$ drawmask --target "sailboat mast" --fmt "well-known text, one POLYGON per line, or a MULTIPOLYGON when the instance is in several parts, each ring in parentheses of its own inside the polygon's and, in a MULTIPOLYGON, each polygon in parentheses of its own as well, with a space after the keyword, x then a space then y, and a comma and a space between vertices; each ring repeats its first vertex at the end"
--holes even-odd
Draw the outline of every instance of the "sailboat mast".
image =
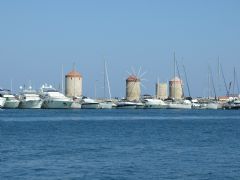
POLYGON ((218 83, 217 81, 218 88, 218 92, 219 94, 221 90, 220 81, 220 59, 218 55, 218 75, 217 79, 218 83))
POLYGON ((210 68, 208 66, 208 99, 210 99, 210 68))
POLYGON ((12 94, 13 88, 13 80, 11 78, 10 86, 11 84, 11 88, 10 89, 12 94))
MULTIPOLYGON (((74 98, 75 96, 75 90, 76 92, 75 81, 76 77, 74 77, 74 98)), ((76 71, 76 65, 74 61, 73 68, 74 74, 76 71)))
POLYGON ((181 79, 182 81, 181 75, 179 69, 178 61, 174 61, 176 62, 177 73, 180 79, 180 83, 182 91, 182 98, 186 97, 185 96, 184 93, 183 85, 181 79))
POLYGON ((105 62, 105 68, 106 78, 108 86, 109 97, 111 101, 111 92, 109 79, 108 75, 108 71, 106 61, 105 62))
POLYGON ((190 98, 191 96, 190 89, 188 81, 188 79, 186 71, 184 64, 183 66, 184 72, 187 85, 189 96, 190 98))
POLYGON ((223 70, 222 66, 220 63, 220 67, 221 73, 223 78, 226 91, 227 95, 228 98, 229 96, 229 89, 228 89, 226 81, 223 70))
POLYGON ((235 66, 234 68, 234 74, 233 87, 233 97, 235 94, 235 89, 236 77, 235 66))
POLYGON ((104 58, 104 100, 106 97, 106 65, 105 67, 106 60, 104 58))
POLYGON ((213 74, 209 66, 210 71, 211 81, 213 87, 215 99, 216 101, 217 99, 216 91, 213 78, 213 74))
POLYGON ((239 95, 239 84, 238 80, 237 76, 238 78, 237 73, 235 70, 236 81, 237 87, 237 95, 239 95))
POLYGON ((62 67, 61 78, 61 90, 64 95, 63 89, 65 89, 63 87, 64 81, 63 77, 64 79, 63 75, 64 77, 63 72, 63 65, 62 63, 62 67))
POLYGON ((176 81, 175 83, 176 70, 176 66, 175 68, 176 64, 175 53, 174 51, 174 78, 173 76, 174 80, 173 82, 174 84, 173 83, 174 91, 174 100, 176 97, 176 83, 175 85, 176 81))

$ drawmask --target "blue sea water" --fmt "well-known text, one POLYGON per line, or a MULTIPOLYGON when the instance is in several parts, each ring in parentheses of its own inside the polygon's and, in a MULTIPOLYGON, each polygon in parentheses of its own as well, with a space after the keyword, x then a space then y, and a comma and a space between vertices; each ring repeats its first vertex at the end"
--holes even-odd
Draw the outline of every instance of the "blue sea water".
POLYGON ((106 180, 110 179, 123 180, 127 179, 134 180, 176 179, 191 180, 232 180, 240 180, 240 111, 188 110, 0 110, 0 179, 39 179, 43 180, 50 179, 69 179, 106 180))

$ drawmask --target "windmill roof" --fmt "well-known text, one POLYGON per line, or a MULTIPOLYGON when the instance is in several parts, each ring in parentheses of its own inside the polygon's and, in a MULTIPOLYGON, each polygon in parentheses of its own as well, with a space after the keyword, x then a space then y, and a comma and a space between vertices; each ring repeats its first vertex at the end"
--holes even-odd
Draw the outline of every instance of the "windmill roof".
POLYGON ((130 75, 127 79, 127 81, 140 81, 140 80, 137 76, 133 75, 130 75))
POLYGON ((180 82, 182 80, 180 78, 176 76, 177 77, 172 78, 170 81, 180 82))
POLYGON ((67 77, 82 77, 82 75, 78 72, 74 70, 70 71, 66 76, 67 77))

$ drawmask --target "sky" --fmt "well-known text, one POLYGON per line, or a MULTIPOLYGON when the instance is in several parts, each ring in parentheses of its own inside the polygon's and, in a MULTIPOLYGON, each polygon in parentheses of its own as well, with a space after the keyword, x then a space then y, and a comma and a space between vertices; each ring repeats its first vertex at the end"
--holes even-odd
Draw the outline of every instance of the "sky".
POLYGON ((240 76, 240 1, 236 0, 123 0, 43 0, 39 1, 29 0, 12 0, 8 1, 0 1, 0 87, 11 89, 11 80, 14 92, 18 92, 21 85, 30 85, 38 90, 44 82, 59 88, 61 83, 62 66, 65 75, 72 69, 75 62, 76 68, 83 76, 83 94, 87 96, 95 96, 94 86, 97 86, 97 96, 103 96, 103 83, 104 59, 107 63, 110 85, 113 97, 125 97, 125 80, 129 73, 138 72, 141 68, 142 80, 142 94, 154 94, 156 81, 166 82, 173 78, 173 57, 174 51, 179 65, 179 70, 184 83, 185 94, 188 94, 183 69, 183 65, 185 66, 192 96, 206 96, 208 83, 208 66, 212 68, 214 82, 219 96, 225 94, 223 79, 218 77, 218 56, 223 67, 224 74, 227 82, 233 81, 233 70, 235 66, 238 80, 240 76))

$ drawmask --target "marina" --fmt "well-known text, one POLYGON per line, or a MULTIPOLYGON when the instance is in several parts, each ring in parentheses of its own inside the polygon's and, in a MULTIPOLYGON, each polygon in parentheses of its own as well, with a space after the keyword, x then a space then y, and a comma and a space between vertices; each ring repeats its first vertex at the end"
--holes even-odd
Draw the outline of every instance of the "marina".
POLYGON ((7 109, 83 109, 204 109, 218 110, 225 109, 227 110, 232 109, 236 110, 240 109, 240 97, 239 93, 231 95, 230 93, 232 87, 226 88, 226 95, 217 97, 211 71, 209 67, 208 88, 208 97, 191 98, 190 93, 190 89, 187 80, 187 90, 190 96, 186 98, 182 81, 180 73, 176 73, 178 64, 175 59, 175 52, 174 54, 174 78, 170 79, 169 84, 165 82, 160 83, 159 80, 156 84, 155 95, 141 95, 142 80, 141 69, 139 70, 138 74, 134 73, 130 74, 126 79, 126 94, 125 98, 112 98, 109 79, 108 80, 108 75, 106 62, 104 62, 104 98, 94 98, 83 96, 83 86, 82 84, 83 78, 81 74, 77 72, 74 65, 72 72, 71 71, 65 75, 65 91, 63 90, 64 84, 62 79, 62 89, 57 89, 49 84, 43 84, 38 90, 34 90, 32 87, 20 86, 18 93, 14 93, 7 89, 0 89, 0 108, 7 109), (211 87, 214 91, 214 97, 211 96, 211 87), (106 89, 108 93, 108 97, 106 97, 106 89))
POLYGON ((199 97, 195 98, 191 97, 190 89, 186 72, 184 66, 185 81, 187 88, 188 96, 185 96, 184 85, 174 53, 174 69, 173 78, 168 82, 156 82, 155 91, 155 95, 142 94, 143 78, 144 73, 141 72, 141 67, 137 73, 133 70, 126 79, 125 89, 126 89, 125 97, 123 98, 116 97, 112 98, 111 90, 106 61, 104 61, 103 98, 97 98, 96 93, 97 89, 95 85, 95 98, 84 96, 83 91, 83 76, 76 70, 75 63, 72 70, 65 75, 65 84, 64 81, 63 71, 62 74, 62 81, 61 88, 57 89, 51 85, 46 83, 42 85, 39 89, 33 89, 31 85, 28 87, 20 85, 19 92, 15 93, 11 92, 11 90, 0 88, 0 108, 7 109, 85 109, 184 109, 198 109, 206 110, 204 109, 219 110, 223 109, 229 110, 233 109, 238 111, 240 108, 240 98, 239 89, 235 92, 235 86, 239 87, 236 78, 236 71, 234 68, 234 84, 231 86, 232 81, 227 88, 225 77, 221 65, 219 67, 225 84, 226 94, 222 96, 217 96, 217 92, 214 81, 212 72, 210 67, 208 67, 208 97, 199 97), (231 95, 230 92, 234 92, 231 95))

